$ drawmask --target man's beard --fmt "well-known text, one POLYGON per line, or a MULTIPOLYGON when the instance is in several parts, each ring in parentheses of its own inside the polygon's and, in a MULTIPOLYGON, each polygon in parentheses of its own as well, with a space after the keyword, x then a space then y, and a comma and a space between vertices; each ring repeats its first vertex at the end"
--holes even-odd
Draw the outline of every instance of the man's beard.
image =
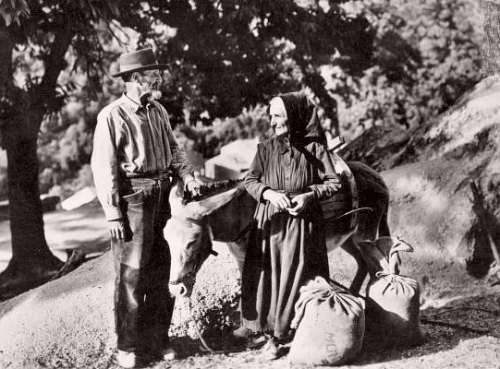
POLYGON ((146 105, 149 102, 154 100, 158 100, 161 98, 162 94, 161 90, 153 89, 141 95, 140 100, 140 101, 142 105, 146 105))
POLYGON ((159 100, 162 96, 162 92, 159 90, 154 90, 151 92, 150 99, 155 100, 159 100))

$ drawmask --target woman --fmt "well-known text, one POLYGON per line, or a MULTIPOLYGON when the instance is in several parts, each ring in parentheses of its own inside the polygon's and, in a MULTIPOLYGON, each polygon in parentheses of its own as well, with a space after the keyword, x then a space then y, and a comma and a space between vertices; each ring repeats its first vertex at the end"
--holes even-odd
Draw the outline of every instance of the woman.
POLYGON ((258 202, 242 274, 242 327, 238 332, 271 332, 272 336, 267 345, 273 355, 278 355, 277 347, 279 340, 287 337, 300 287, 310 278, 317 276, 329 277, 327 252, 322 225, 322 215, 318 201, 333 195, 341 186, 333 167, 316 113, 317 109, 302 91, 275 96, 270 102, 271 126, 275 133, 274 137, 258 145, 258 150, 251 167, 245 178, 245 188, 258 202))

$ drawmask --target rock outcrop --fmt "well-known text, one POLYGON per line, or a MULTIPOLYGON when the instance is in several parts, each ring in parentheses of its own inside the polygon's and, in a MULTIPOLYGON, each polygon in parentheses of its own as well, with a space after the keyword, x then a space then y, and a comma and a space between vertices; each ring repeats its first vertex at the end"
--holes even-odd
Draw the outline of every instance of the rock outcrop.
MULTIPOLYGON (((474 180, 484 192, 486 202, 496 219, 500 219, 500 77, 494 76, 484 80, 463 96, 453 107, 436 119, 411 131, 402 131, 391 129, 373 129, 353 142, 343 153, 344 157, 351 160, 361 160, 374 167, 384 170, 382 174, 389 186, 391 195, 390 224, 394 235, 401 235, 414 244, 416 251, 414 256, 415 268, 420 269, 418 263, 443 263, 442 270, 457 268, 457 274, 463 274, 467 270, 471 275, 481 278, 487 275, 493 257, 484 230, 480 229, 476 216, 472 210, 470 181, 474 180)), ((428 277, 428 272, 421 272, 425 282, 428 277)), ((500 234, 492 234, 500 244, 500 234)))

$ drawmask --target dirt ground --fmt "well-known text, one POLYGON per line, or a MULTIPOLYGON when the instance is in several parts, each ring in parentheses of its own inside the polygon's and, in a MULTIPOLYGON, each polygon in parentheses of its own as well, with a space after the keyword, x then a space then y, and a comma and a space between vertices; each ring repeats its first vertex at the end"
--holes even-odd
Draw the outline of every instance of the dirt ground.
MULTIPOLYGON (((460 297, 439 308, 430 308, 422 311, 423 328, 425 333, 425 343, 417 347, 407 348, 401 347, 381 349, 370 343, 365 344, 362 352, 357 359, 349 365, 342 366, 342 368, 393 369, 423 368, 430 369, 454 368, 469 369, 476 368, 493 369, 500 368, 500 288, 491 288, 491 293, 482 296, 460 297)), ((259 350, 246 350, 234 348, 236 352, 221 354, 205 353, 198 340, 177 338, 172 343, 179 349, 180 359, 168 363, 160 362, 150 364, 147 368, 164 369, 219 368, 223 369, 238 368, 244 369, 279 368, 312 368, 312 366, 292 365, 285 356, 273 361, 267 360, 259 350)), ((230 346, 231 340, 227 335, 225 339, 210 342, 215 348, 216 344, 230 346)), ((112 364, 111 368, 118 368, 112 364)))
MULTIPOLYGON (((498 316, 500 300, 500 291, 497 287, 496 292, 489 295, 478 297, 460 298, 441 308, 424 310, 422 313, 423 319, 455 324, 454 328, 425 323, 423 325, 427 341, 421 346, 410 348, 379 349, 365 345, 362 353, 351 365, 343 366, 345 368, 378 368, 395 369, 424 368, 428 369, 457 368, 469 369, 476 368, 500 368, 500 320, 498 316), (490 310, 492 312, 468 310, 474 307, 490 310), (472 328, 478 332, 471 332, 466 328, 472 328)), ((192 343, 179 352, 186 358, 169 363, 159 363, 148 367, 157 369, 212 368, 299 368, 304 366, 292 365, 287 361, 286 357, 270 362, 262 358, 258 351, 246 351, 228 354, 202 354, 196 344, 192 343)))
MULTIPOLYGON (((119 368, 111 362, 114 344, 112 305, 113 277, 109 252, 103 256, 88 262, 67 276, 0 304, 0 367, 7 369, 36 368, 119 368)), ((416 347, 381 348, 376 346, 376 338, 368 337, 361 353, 347 368, 378 368, 397 369, 420 368, 489 369, 500 368, 500 286, 489 286, 487 279, 478 280, 465 276, 460 267, 443 269, 433 263, 416 272, 415 266, 423 266, 415 258, 405 257, 405 274, 420 275, 430 267, 437 271, 423 287, 422 326, 425 333, 425 343, 416 347), (443 279, 436 278, 443 271, 443 279)), ((187 303, 178 300, 171 331, 173 344, 180 357, 172 362, 146 362, 143 367, 156 369, 229 368, 309 368, 290 364, 286 356, 270 362, 257 350, 247 350, 235 344, 230 335, 231 322, 219 320, 233 318, 237 307, 237 268, 225 246, 220 244, 215 247, 220 256, 210 261, 201 269, 192 299, 195 304, 194 314, 210 347, 215 350, 223 350, 227 353, 209 353, 202 347, 193 330, 187 303), (219 326, 221 331, 208 333, 210 326, 219 326), (229 295, 229 306, 221 300, 229 295), (211 278, 222 272, 222 278, 211 278), (208 306, 216 311, 202 310, 208 306)), ((331 255, 330 265, 337 268, 336 279, 348 278, 351 260, 339 250, 331 255)))

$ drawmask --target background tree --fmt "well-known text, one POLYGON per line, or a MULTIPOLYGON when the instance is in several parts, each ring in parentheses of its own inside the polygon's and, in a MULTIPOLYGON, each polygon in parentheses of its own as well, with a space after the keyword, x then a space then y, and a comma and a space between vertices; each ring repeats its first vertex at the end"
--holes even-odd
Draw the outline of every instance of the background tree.
POLYGON ((179 0, 174 2, 151 1, 145 13, 161 25, 168 25, 170 32, 166 32, 164 27, 153 27, 145 37, 158 45, 160 57, 171 64, 172 81, 173 88, 166 90, 166 101, 174 118, 174 123, 184 121, 184 113, 187 107, 192 121, 205 119, 207 123, 218 117, 233 117, 239 114, 243 108, 266 102, 272 94, 308 87, 333 121, 337 122, 336 101, 325 91, 325 82, 321 74, 321 66, 334 61, 349 73, 359 73, 371 62, 373 31, 363 13, 349 14, 341 5, 348 1, 278 0, 274 1, 254 0, 239 2, 232 0, 179 0))
POLYGON ((7 151, 8 169, 8 193, 13 256, 7 268, 0 276, 0 288, 20 279, 24 281, 51 276, 61 265, 61 261, 54 257, 50 251, 45 240, 39 186, 39 167, 37 155, 37 140, 41 124, 48 115, 59 110, 64 103, 72 87, 59 79, 62 71, 68 68, 85 71, 94 86, 98 86, 101 67, 106 68, 102 41, 98 31, 104 27, 112 34, 112 22, 122 18, 135 20, 134 26, 140 31, 140 19, 139 5, 132 2, 84 0, 79 1, 33 0, 2 0, 0 4, 0 73, 0 144, 7 151))
POLYGON ((484 18, 484 45, 483 49, 484 61, 484 68, 486 73, 491 75, 500 73, 500 35, 498 31, 498 27, 500 23, 500 4, 494 0, 485 0, 481 2, 483 8, 484 18))
POLYGON ((468 0, 429 0, 414 2, 399 0, 377 1, 363 1, 361 10, 365 13, 376 31, 374 51, 371 61, 372 65, 357 76, 350 75, 339 69, 333 70, 328 87, 330 92, 341 100, 343 107, 340 118, 344 131, 352 131, 356 135, 364 129, 374 126, 392 127, 394 129, 409 129, 414 128, 443 112, 482 78, 481 40, 479 3, 468 0))

